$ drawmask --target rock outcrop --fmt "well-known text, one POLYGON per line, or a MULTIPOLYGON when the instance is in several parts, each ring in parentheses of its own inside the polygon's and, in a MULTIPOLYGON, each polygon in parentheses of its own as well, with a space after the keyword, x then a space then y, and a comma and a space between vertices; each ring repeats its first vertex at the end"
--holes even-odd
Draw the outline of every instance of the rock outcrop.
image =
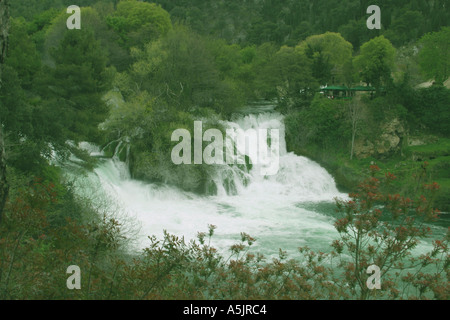
POLYGON ((381 129, 381 135, 372 139, 366 139, 364 140, 360 139, 356 141, 355 148, 355 156, 360 159, 371 157, 384 158, 401 151, 403 141, 407 134, 405 127, 401 121, 397 118, 395 118, 383 125, 381 129))

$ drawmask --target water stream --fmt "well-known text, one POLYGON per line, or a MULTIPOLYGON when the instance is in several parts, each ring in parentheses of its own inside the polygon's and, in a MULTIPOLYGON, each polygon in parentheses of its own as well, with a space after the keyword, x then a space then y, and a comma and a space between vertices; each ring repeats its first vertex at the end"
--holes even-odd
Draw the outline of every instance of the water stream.
MULTIPOLYGON (((88 176, 78 180, 79 192, 97 201, 101 200, 110 205, 132 228, 138 227, 136 247, 142 248, 149 244, 147 236, 154 235, 161 238, 164 230, 189 240, 195 239, 198 232, 206 232, 209 224, 217 226, 212 245, 224 251, 239 240, 242 231, 258 239, 252 249, 268 256, 277 254, 280 248, 295 256, 299 246, 306 246, 319 251, 330 251, 330 242, 339 237, 333 225, 335 208, 334 197, 346 198, 346 194, 340 193, 336 187, 333 177, 322 167, 309 159, 287 152, 284 137, 283 116, 275 112, 269 112, 266 107, 257 112, 242 114, 227 126, 245 130, 252 128, 275 128, 280 130, 280 146, 279 169, 276 175, 262 176, 256 166, 247 172, 237 172, 238 168, 226 166, 211 178, 217 186, 217 196, 203 196, 183 191, 176 187, 158 183, 146 183, 131 179, 127 164, 115 157, 111 159, 102 159, 97 167, 88 176), (230 195, 227 188, 231 176, 235 191, 230 195)), ((81 146, 89 150, 94 157, 102 154, 100 149, 86 143, 81 146)))

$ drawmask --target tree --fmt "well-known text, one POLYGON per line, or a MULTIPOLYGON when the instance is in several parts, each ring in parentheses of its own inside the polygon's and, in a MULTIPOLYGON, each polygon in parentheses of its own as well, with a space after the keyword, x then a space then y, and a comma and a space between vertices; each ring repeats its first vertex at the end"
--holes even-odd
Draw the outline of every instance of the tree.
POLYGON ((428 274, 423 273, 423 268, 436 262, 436 258, 441 254, 445 257, 448 253, 448 248, 444 241, 435 240, 432 252, 417 258, 411 257, 411 251, 417 246, 421 239, 425 239, 433 232, 427 223, 438 220, 439 210, 433 208, 433 201, 440 187, 435 183, 424 185, 416 199, 412 199, 396 194, 389 194, 389 187, 396 178, 392 173, 387 172, 384 177, 377 177, 380 170, 377 165, 370 166, 371 177, 359 185, 357 192, 349 194, 350 200, 336 200, 339 216, 335 226, 342 239, 334 241, 333 246, 338 254, 347 253, 351 256, 350 261, 343 261, 340 266, 345 270, 345 284, 351 292, 353 297, 359 296, 361 300, 377 294, 369 290, 366 284, 368 266, 375 265, 381 270, 380 275, 383 281, 381 290, 385 294, 389 293, 390 298, 398 297, 403 298, 400 288, 394 286, 394 279, 399 277, 403 271, 415 265, 418 269, 415 277, 410 274, 402 278, 406 286, 411 285, 419 289, 419 298, 423 298, 426 291, 430 291, 438 299, 446 296, 445 291, 449 286, 445 284, 445 263, 441 265, 437 264, 437 269, 428 274), (393 269, 398 272, 392 274, 393 269))
POLYGON ((11 32, 9 36, 9 49, 7 61, 7 64, 16 70, 21 81, 21 85, 23 88, 30 89, 34 74, 41 68, 41 58, 37 50, 34 42, 28 34, 26 22, 24 19, 11 19, 11 32))
POLYGON ((379 36, 365 43, 361 47, 361 53, 354 60, 355 67, 359 72, 361 79, 368 84, 372 85, 378 89, 384 84, 385 85, 391 81, 391 71, 393 67, 396 49, 392 45, 390 41, 383 36, 379 36))
POLYGON ((41 111, 37 116, 47 123, 49 127, 36 126, 42 131, 41 135, 50 141, 64 142, 66 139, 92 141, 99 141, 97 125, 105 119, 107 111, 106 105, 101 99, 108 86, 108 79, 106 67, 107 58, 105 50, 101 46, 99 41, 95 39, 94 31, 85 26, 82 30, 66 30, 62 38, 54 46, 49 48, 50 55, 54 67, 46 66, 37 79, 36 85, 44 102, 40 105, 41 111))
POLYGON ((224 78, 229 70, 218 70, 218 66, 226 69, 230 67, 226 61, 219 66, 213 55, 212 50, 208 47, 205 38, 196 34, 188 29, 180 26, 170 31, 166 37, 146 45, 144 50, 133 49, 132 53, 137 61, 131 66, 129 74, 133 83, 141 90, 146 90, 154 96, 162 98, 171 106, 184 111, 189 111, 193 108, 204 107, 213 109, 223 114, 229 114, 243 103, 240 99, 240 94, 233 82, 224 78))
POLYGON ((351 147, 350 160, 354 159, 353 158, 354 152, 355 139, 357 134, 359 130, 361 119, 362 121, 363 115, 361 101, 361 100, 356 98, 354 99, 348 103, 348 116, 350 121, 352 134, 351 147))
POLYGON ((324 34, 311 36, 301 43, 295 48, 312 60, 313 68, 313 75, 321 84, 325 84, 329 82, 336 83, 345 81, 345 75, 343 74, 344 66, 351 62, 353 45, 346 40, 338 33, 328 32, 324 34))
MULTIPOLYGON (((0 64, 3 64, 5 60, 8 46, 8 41, 10 24, 9 19, 9 1, 7 0, 0 0, 0 64)), ((0 80, 1 78, 1 68, 0 70, 0 80)), ((0 84, 1 86, 1 81, 0 84)))
POLYGON ((447 80, 450 75, 450 27, 444 27, 438 32, 429 33, 422 37, 419 43, 422 45, 419 54, 419 64, 424 75, 430 79, 434 79, 439 84, 441 84, 447 80))
POLYGON ((265 80, 271 87, 277 91, 277 97, 280 103, 291 105, 292 99, 305 98, 310 92, 314 90, 317 84, 312 75, 311 64, 308 58, 302 53, 291 47, 283 46, 273 57, 266 67, 265 66, 263 76, 265 80))
POLYGON ((385 33, 386 37, 392 41, 397 47, 408 42, 416 41, 421 32, 423 28, 423 22, 426 20, 421 12, 408 10, 403 13, 399 17, 394 19, 391 25, 389 30, 385 33))
POLYGON ((348 140, 343 139, 344 136, 348 136, 348 126, 345 120, 344 100, 335 100, 329 99, 317 93, 311 102, 310 106, 302 108, 299 112, 293 112, 286 117, 286 139, 287 145, 293 147, 295 151, 300 152, 305 155, 312 156, 318 158, 320 153, 329 154, 331 150, 336 151, 340 149, 344 149, 344 146, 348 146, 348 140))
POLYGON ((450 121, 450 110, 449 106, 450 96, 450 89, 448 89, 444 86, 432 86, 430 87, 412 91, 405 98, 404 104, 408 109, 408 114, 410 118, 410 123, 416 123, 426 127, 427 131, 444 136, 450 136, 450 128, 448 124, 450 121))
POLYGON ((121 37, 124 45, 128 48, 135 46, 140 46, 158 38, 166 34, 172 27, 169 13, 154 3, 141 2, 131 0, 133 1, 122 1, 117 5, 117 9, 115 13, 107 18, 107 22, 121 37))
MULTIPOLYGON (((8 44, 9 26, 10 28, 9 19, 9 5, 8 0, 0 0, 0 89, 2 85, 2 70, 4 61, 5 61, 8 44)), ((9 191, 9 187, 6 175, 6 164, 4 144, 3 129, 2 119, 0 117, 0 225, 2 220, 3 211, 9 191)))
POLYGON ((342 34, 344 38, 352 44, 355 50, 359 48, 361 44, 367 37, 365 33, 367 29, 366 23, 366 19, 361 19, 357 20, 351 20, 346 24, 340 26, 338 30, 342 34))

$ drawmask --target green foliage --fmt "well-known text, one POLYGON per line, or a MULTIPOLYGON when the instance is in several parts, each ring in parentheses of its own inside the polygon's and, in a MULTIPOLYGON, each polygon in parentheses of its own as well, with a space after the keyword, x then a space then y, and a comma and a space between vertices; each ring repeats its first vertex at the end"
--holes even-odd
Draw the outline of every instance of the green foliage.
MULTIPOLYGON (((450 139, 446 138, 440 138, 437 142, 424 145, 415 146, 411 146, 409 149, 423 159, 433 159, 437 157, 447 156, 450 155, 450 139)), ((439 161, 445 161, 449 159, 442 159, 439 161)))
POLYGON ((423 14, 419 11, 415 11, 407 10, 397 17, 394 18, 390 26, 389 30, 384 35, 396 45, 401 45, 408 42, 416 41, 421 33, 424 29, 423 25, 425 20, 423 14))
POLYGON ((387 173, 384 178, 376 175, 379 169, 376 165, 371 165, 371 177, 360 185, 357 192, 350 194, 350 200, 337 200, 337 205, 340 216, 334 225, 342 238, 335 242, 334 246, 338 253, 342 253, 345 249, 351 257, 351 261, 345 262, 340 266, 346 270, 345 276, 348 282, 352 295, 359 295, 361 299, 367 299, 369 295, 388 294, 390 298, 400 298, 413 287, 418 289, 418 284, 424 279, 430 279, 416 291, 417 298, 425 298, 428 292, 437 299, 443 298, 441 293, 447 286, 440 283, 445 277, 440 277, 440 272, 444 271, 448 262, 442 261, 438 263, 436 275, 427 274, 425 267, 440 259, 444 259, 448 247, 440 241, 435 241, 433 251, 428 255, 424 255, 418 258, 411 257, 411 252, 418 244, 420 240, 428 237, 432 232, 427 223, 438 219, 439 211, 432 207, 434 198, 440 186, 435 183, 423 186, 420 197, 415 193, 416 198, 409 198, 387 193, 385 185, 392 183, 397 178, 391 173, 387 173), (367 287, 367 269, 372 263, 379 267, 383 278, 382 291, 378 292, 370 291, 367 287), (420 267, 415 276, 405 272, 417 263, 420 267), (401 276, 405 286, 402 293, 395 284, 401 276), (392 269, 397 272, 388 273, 392 269))
POLYGON ((328 32, 324 34, 311 36, 301 43, 295 48, 312 60, 313 76, 322 84, 345 83, 345 76, 343 73, 343 69, 347 64, 351 63, 352 55, 352 45, 348 42, 338 33, 328 32))
POLYGON ((6 130, 10 130, 16 132, 23 132, 24 134, 28 134, 32 132, 31 121, 31 115, 32 111, 30 107, 26 102, 25 92, 21 86, 21 82, 19 77, 17 71, 8 65, 3 66, 3 74, 4 80, 0 89, 0 118, 2 122, 6 127, 6 130))
POLYGON ((382 5, 382 30, 368 30, 366 26, 366 8, 371 5, 370 1, 349 0, 314 0, 298 1, 294 0, 278 1, 249 1, 241 2, 211 1, 155 0, 169 12, 174 21, 185 23, 199 33, 208 34, 225 39, 230 43, 240 43, 260 45, 266 42, 270 42, 282 45, 294 46, 311 35, 324 33, 328 31, 339 32, 357 49, 365 42, 376 36, 383 34, 397 45, 401 45, 418 39, 426 32, 439 30, 440 26, 448 26, 449 16, 448 10, 443 10, 445 0, 430 2, 425 0, 409 1, 384 1, 382 5))
POLYGON ((330 99, 323 97, 317 94, 309 107, 297 112, 293 112, 287 115, 285 120, 286 130, 286 141, 288 146, 294 150, 311 157, 316 157, 323 154, 327 154, 343 152, 347 146, 348 140, 342 138, 350 135, 350 129, 348 124, 345 120, 345 102, 330 99))
POLYGON ((372 39, 361 46, 361 52, 359 56, 355 57, 354 61, 355 67, 359 73, 362 80, 368 84, 370 84, 379 89, 382 84, 386 85, 390 83, 391 79, 391 73, 393 66, 395 53, 396 51, 390 42, 383 36, 372 39))
MULTIPOLYGON (((61 10, 66 8, 69 6, 75 4, 70 0, 15 0, 11 2, 11 16, 16 17, 22 16, 28 20, 31 20, 39 15, 43 12, 50 10, 61 10)), ((76 4, 81 7, 85 7, 93 5, 93 0, 78 0, 76 4)), ((117 2, 119 0, 95 0, 95 4, 112 4, 117 2)))
POLYGON ((57 9, 62 9, 63 5, 61 0, 30 0, 28 1, 24 0, 11 1, 11 16, 16 18, 21 16, 28 20, 32 20, 35 16, 51 8, 57 9))
POLYGON ((63 133, 63 137, 57 137, 59 142, 65 138, 76 140, 98 140, 97 126, 106 116, 106 107, 101 99, 103 91, 107 88, 106 59, 106 54, 99 42, 95 40, 93 32, 88 29, 81 32, 74 30, 67 31, 58 46, 51 50, 51 55, 55 63, 55 67, 45 67, 40 75, 38 82, 38 87, 42 97, 46 99, 43 105, 44 109, 52 109, 61 119, 55 121, 59 122, 63 133))
MULTIPOLYGON (((192 131, 193 120, 203 120, 204 128, 221 128, 220 120, 228 118, 248 101, 277 98, 281 110, 285 112, 286 138, 289 149, 316 159, 352 181, 365 172, 360 167, 377 159, 347 160, 351 133, 347 112, 348 102, 327 99, 315 94, 319 84, 332 82, 352 84, 352 46, 361 51, 353 60, 360 79, 377 87, 390 86, 392 73, 401 84, 385 96, 362 100, 369 113, 360 131, 361 139, 378 137, 381 125, 391 118, 407 119, 413 131, 448 136, 450 90, 440 86, 413 91, 408 80, 415 67, 414 42, 427 32, 420 41, 418 60, 425 76, 441 84, 448 78, 449 27, 449 12, 443 9, 444 0, 388 1, 383 7, 381 32, 365 28, 366 9, 370 2, 365 0, 247 1, 158 0, 154 2, 103 0, 78 0, 82 10, 82 30, 67 30, 65 8, 73 2, 67 0, 11 0, 13 15, 8 56, 3 67, 3 79, 0 91, 0 121, 6 133, 6 151, 11 189, 4 221, 0 225, 0 299, 162 299, 294 299, 375 298, 364 289, 365 268, 369 262, 402 268, 392 257, 406 257, 425 231, 413 212, 432 218, 431 199, 448 208, 448 139, 440 139, 438 143, 406 148, 404 154, 380 164, 384 169, 400 167, 400 178, 385 189, 378 189, 378 180, 370 180, 346 201, 337 202, 344 220, 338 220, 336 226, 343 238, 333 243, 334 252, 323 254, 301 248, 299 260, 287 260, 285 252, 271 262, 248 251, 256 240, 245 234, 231 249, 227 259, 210 246, 215 227, 209 226, 209 232, 199 234, 198 241, 187 244, 168 233, 162 240, 151 238, 151 245, 140 254, 129 257, 121 225, 113 217, 92 209, 86 200, 75 196, 72 185, 64 180, 60 169, 47 163, 51 153, 67 154, 66 140, 103 142, 109 153, 129 162, 134 178, 173 184, 183 189, 204 194, 215 194, 215 187, 210 177, 216 167, 196 166, 182 167, 174 165, 170 158, 172 132, 182 127, 192 131), (67 266, 73 262, 88 271, 83 280, 84 292, 70 292, 64 287, 67 266), (405 61, 397 54, 398 68, 394 68, 395 50, 390 41, 397 46, 409 43, 412 52, 405 61), (385 191, 400 191, 417 196, 418 190, 431 194, 431 198, 416 197, 415 202, 385 191), (400 214, 391 225, 385 225, 377 210, 382 199, 388 217, 400 214), (435 183, 420 189, 420 183, 432 177, 443 184, 440 196, 435 183), (399 162, 401 156, 429 160, 429 168, 411 160, 399 162), (369 242, 379 240, 379 250, 374 252, 369 242), (340 262, 332 268, 328 263, 337 257, 340 262)), ((442 272, 427 274, 420 271, 415 279, 407 274, 401 280, 420 298, 448 299, 448 279, 444 279, 448 258, 448 240, 435 242, 433 252, 414 262, 427 266, 431 263, 442 272)), ((394 279, 385 283, 385 298, 411 297, 400 294, 394 279)))
MULTIPOLYGON (((182 239, 164 232, 164 238, 149 237, 150 243, 145 249, 131 255, 125 253, 128 241, 124 234, 124 225, 110 215, 102 215, 95 219, 68 219, 64 221, 53 220, 51 212, 62 198, 58 187, 41 180, 35 180, 16 197, 10 199, 4 220, 0 227, 0 299, 6 299, 128 299, 132 300, 159 299, 221 300, 248 299, 270 300, 301 299, 403 299, 407 298, 448 300, 448 237, 434 241, 431 252, 418 257, 410 255, 419 240, 426 238, 430 231, 424 221, 436 219, 438 212, 431 207, 431 199, 438 188, 436 184, 424 186, 422 196, 412 199, 380 191, 380 179, 373 177, 360 186, 359 192, 350 195, 350 200, 338 200, 335 227, 341 236, 330 244, 331 253, 315 252, 306 247, 299 248, 299 254, 290 258, 281 248, 278 256, 270 260, 262 255, 251 251, 256 239, 243 232, 227 253, 219 253, 213 245, 216 226, 209 224, 207 232, 199 232, 197 240, 187 243, 182 239), (367 267, 372 264, 379 265, 382 273, 382 290, 369 291, 366 285, 367 267), (66 270, 68 265, 78 265, 82 271, 81 290, 67 290, 65 284, 68 276, 66 270), (396 222, 387 224, 386 218, 396 222)), ((384 180, 389 183, 395 180, 395 176, 389 173, 384 180)), ((83 206, 79 211, 90 211, 89 206, 83 206)), ((51 169, 47 176, 54 177, 56 172, 51 169)), ((370 169, 374 173, 378 168, 374 166, 370 169)))
MULTIPOLYGON (((350 20, 345 24, 341 25, 338 29, 338 32, 348 41, 352 44, 355 49, 360 48, 361 44, 367 42, 373 36, 367 32, 366 19, 362 18, 354 19, 350 20)), ((383 14, 382 17, 386 17, 383 14)))
POLYGON ((421 38, 420 43, 422 47, 419 53, 419 64, 424 75, 429 79, 434 79, 439 84, 443 84, 450 76, 450 53, 449 55, 450 47, 450 27, 446 27, 437 32, 427 34, 421 38))
POLYGON ((26 21, 23 19, 12 19, 10 32, 9 43, 10 48, 8 54, 8 65, 16 70, 21 80, 22 87, 26 88, 30 88, 33 76, 40 68, 41 63, 39 54, 34 43, 28 34, 26 21))
MULTIPOLYGON (((95 8, 87 7, 81 8, 82 24, 82 32, 86 30, 93 33, 95 40, 98 41, 102 49, 107 56, 107 66, 111 65, 119 70, 123 70, 127 68, 131 62, 131 58, 127 49, 122 48, 120 36, 113 30, 109 27, 105 20, 95 8)), ((65 10, 59 11, 50 10, 36 17, 32 24, 41 24, 41 18, 48 25, 34 35, 38 43, 42 42, 43 60, 46 65, 53 65, 54 61, 51 55, 51 50, 58 46, 67 32, 66 20, 69 16, 65 10), (52 18, 49 24, 46 19, 52 18)))
MULTIPOLYGON (((230 43, 240 43, 260 45, 268 41, 282 45, 294 46, 309 36, 329 31, 340 32, 356 49, 375 35, 383 34, 398 46, 417 39, 427 32, 437 31, 444 26, 448 26, 450 16, 447 10, 443 10, 446 0, 438 0, 431 2, 426 0, 406 1, 384 1, 382 5, 382 28, 380 32, 366 29, 365 23, 367 18, 366 10, 371 1, 347 0, 315 0, 258 1, 254 0, 237 2, 217 0, 209 1, 195 0, 191 1, 179 0, 157 0, 145 2, 159 4, 169 13, 173 23, 184 23, 198 33, 224 39, 230 43)), ((29 21, 37 14, 51 8, 62 9, 72 4, 69 0, 14 0, 11 4, 11 10, 14 17, 24 16, 29 21)), ((81 6, 120 5, 119 0, 78 0, 77 5, 81 6)))
POLYGON ((142 91, 128 97, 126 101, 121 101, 111 108, 109 117, 101 126, 105 132, 110 143, 112 150, 116 150, 117 145, 121 143, 130 148, 130 157, 122 159, 130 161, 130 169, 134 178, 141 179, 147 181, 162 182, 180 187, 185 190, 202 194, 211 194, 215 191, 209 188, 211 172, 216 169, 198 165, 186 166, 176 166, 171 159, 171 150, 178 142, 171 142, 172 133, 177 129, 184 128, 190 131, 193 138, 193 128, 194 120, 205 119, 204 130, 211 128, 220 128, 221 126, 215 119, 220 118, 211 110, 200 108, 188 113, 166 104, 163 100, 153 97, 146 91, 142 91))
POLYGON ((288 108, 292 106, 298 106, 311 99, 312 93, 319 86, 312 75, 312 70, 310 62, 304 54, 291 47, 283 46, 271 59, 263 69, 261 75, 262 79, 260 81, 265 82, 267 87, 270 88, 269 94, 276 97, 281 107, 288 108))
POLYGON ((390 97, 383 96, 379 96, 370 100, 362 102, 367 104, 368 109, 370 113, 370 123, 367 125, 373 129, 371 131, 373 135, 378 136, 381 134, 381 129, 379 124, 385 123, 392 119, 398 119, 402 121, 406 120, 408 116, 408 110, 402 105, 397 103, 390 97))
POLYGON ((159 6, 153 3, 140 2, 132 0, 118 2, 116 11, 111 16, 107 17, 107 23, 112 28, 120 35, 124 45, 128 48, 135 46, 140 46, 156 39, 166 34, 172 27, 169 14, 159 6))
POLYGON ((163 39, 146 45, 144 50, 134 49, 133 54, 136 60, 129 73, 131 81, 139 84, 140 90, 146 90, 154 96, 158 96, 171 106, 183 111, 187 111, 197 107, 205 107, 213 109, 224 115, 229 115, 244 103, 236 84, 228 81, 226 74, 228 66, 222 61, 220 66, 223 70, 223 74, 216 68, 220 57, 214 57, 208 47, 205 39, 182 27, 173 30, 163 39))
POLYGON ((449 105, 450 93, 450 89, 440 86, 432 86, 432 87, 411 92, 411 95, 406 98, 406 102, 405 104, 410 112, 409 115, 411 123, 415 124, 417 126, 421 124, 426 126, 427 131, 447 136, 450 134, 450 130, 448 124, 450 120, 450 110, 449 105))

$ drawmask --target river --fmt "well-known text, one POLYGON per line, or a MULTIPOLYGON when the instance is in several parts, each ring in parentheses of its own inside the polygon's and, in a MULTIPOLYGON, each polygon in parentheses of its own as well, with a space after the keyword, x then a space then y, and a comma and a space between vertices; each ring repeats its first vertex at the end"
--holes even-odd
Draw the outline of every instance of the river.
MULTIPOLYGON (((82 195, 91 198, 94 203, 114 213, 134 237, 134 245, 137 249, 142 248, 149 244, 148 236, 162 237, 164 230, 172 234, 182 237, 187 241, 195 239, 198 232, 207 232, 209 223, 217 227, 211 244, 224 254, 233 243, 239 242, 242 231, 257 239, 252 250, 268 256, 276 256, 280 249, 286 250, 291 257, 298 255, 297 247, 307 246, 315 250, 326 252, 331 250, 330 243, 339 236, 333 225, 335 209, 334 198, 346 198, 346 194, 339 192, 332 176, 322 167, 310 159, 287 152, 284 134, 283 116, 275 112, 268 106, 255 107, 235 117, 232 122, 226 123, 230 127, 246 129, 272 128, 280 131, 279 169, 276 175, 262 176, 256 165, 248 172, 236 172, 237 167, 226 167, 211 178, 217 186, 217 194, 212 196, 203 196, 183 191, 175 186, 158 183, 147 183, 131 179, 127 164, 115 157, 111 159, 101 159, 98 166, 86 176, 77 179, 78 192, 82 195), (235 191, 231 194, 226 189, 231 172, 235 191)), ((103 152, 97 147, 83 142, 82 147, 90 151, 92 156, 101 156, 103 152)), ((418 249, 423 252, 431 246, 425 243, 418 249)))

